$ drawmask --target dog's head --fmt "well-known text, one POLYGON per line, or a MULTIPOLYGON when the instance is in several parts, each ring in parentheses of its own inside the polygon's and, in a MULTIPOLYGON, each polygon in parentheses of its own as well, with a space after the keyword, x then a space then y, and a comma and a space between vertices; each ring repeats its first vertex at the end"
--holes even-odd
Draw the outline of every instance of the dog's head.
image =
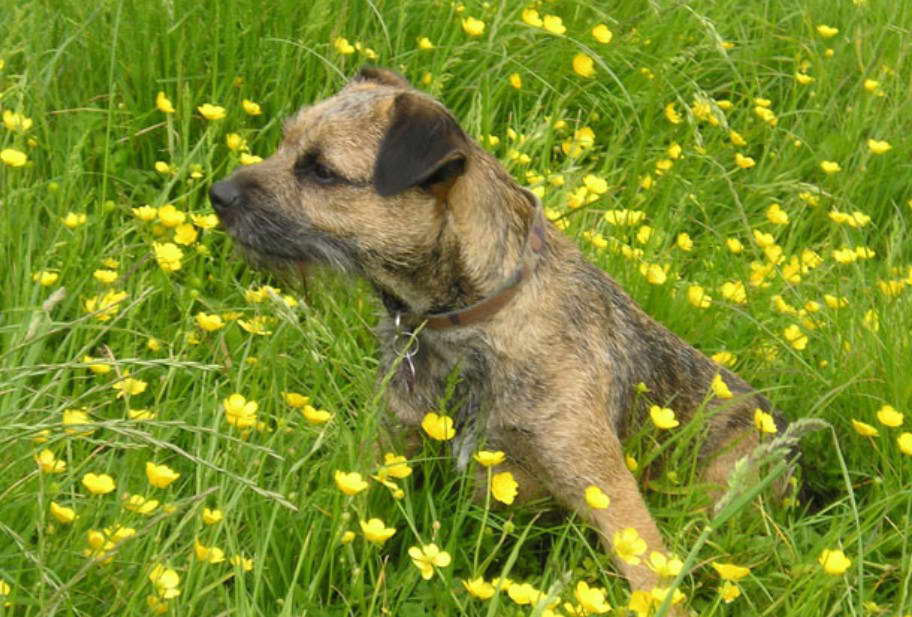
POLYGON ((318 262, 371 277, 376 268, 406 271, 427 260, 441 234, 447 194, 468 168, 473 145, 446 109, 437 102, 413 89, 402 76, 382 69, 365 68, 336 95, 300 110, 285 123, 284 137, 276 153, 263 162, 236 170, 230 177, 214 184, 210 190, 211 202, 226 229, 255 261, 276 265, 318 262))

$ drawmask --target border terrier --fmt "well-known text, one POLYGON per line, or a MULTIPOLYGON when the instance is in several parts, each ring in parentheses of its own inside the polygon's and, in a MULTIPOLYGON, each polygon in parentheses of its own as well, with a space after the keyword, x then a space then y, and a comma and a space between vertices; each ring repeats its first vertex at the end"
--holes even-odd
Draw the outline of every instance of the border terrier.
MULTIPOLYGON (((458 435, 451 447, 461 469, 479 445, 507 453, 503 469, 511 471, 519 486, 519 499, 549 496, 593 525, 610 554, 615 533, 633 527, 652 550, 663 551, 663 540, 626 463, 621 440, 644 420, 646 404, 635 393, 637 383, 647 383, 654 401, 671 405, 682 424, 704 409, 705 437, 698 458, 705 482, 722 487, 733 464, 759 442, 753 424, 755 408, 770 412, 770 403, 736 375, 722 368, 647 315, 609 276, 586 261, 572 241, 544 218, 538 198, 513 180, 496 160, 465 134, 448 110, 392 71, 366 67, 334 96, 302 109, 287 122, 277 153, 257 165, 241 168, 211 187, 210 199, 223 225, 253 262, 272 268, 297 268, 314 261, 367 279, 384 306, 377 330, 381 352, 380 375, 390 375, 385 394, 397 427, 416 436, 425 413, 436 408, 456 374, 453 416, 458 435), (607 509, 588 508, 583 492, 592 485, 601 488, 612 500, 607 509), (724 402, 708 394, 713 377, 720 375, 735 397, 724 402)), ((651 589, 659 580, 649 568, 616 559, 617 566, 634 589, 651 589)))

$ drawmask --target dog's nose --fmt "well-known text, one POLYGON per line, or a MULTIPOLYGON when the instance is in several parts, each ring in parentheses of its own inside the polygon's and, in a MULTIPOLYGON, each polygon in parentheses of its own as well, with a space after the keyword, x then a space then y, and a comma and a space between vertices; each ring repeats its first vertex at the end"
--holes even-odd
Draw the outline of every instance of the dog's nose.
POLYGON ((231 208, 240 205, 242 201, 243 195, 241 188, 234 182, 230 180, 224 180, 215 183, 211 187, 209 193, 210 200, 216 212, 222 213, 231 208))

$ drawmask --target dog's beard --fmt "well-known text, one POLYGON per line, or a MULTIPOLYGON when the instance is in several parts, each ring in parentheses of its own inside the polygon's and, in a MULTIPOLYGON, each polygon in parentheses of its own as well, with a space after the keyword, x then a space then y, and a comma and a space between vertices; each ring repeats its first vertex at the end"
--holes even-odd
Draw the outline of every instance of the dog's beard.
POLYGON ((247 260, 255 267, 276 272, 286 272, 292 270, 300 270, 311 264, 326 266, 339 271, 354 274, 360 274, 356 247, 342 239, 328 235, 291 219, 278 212, 251 207, 246 207, 232 213, 223 224, 247 260))

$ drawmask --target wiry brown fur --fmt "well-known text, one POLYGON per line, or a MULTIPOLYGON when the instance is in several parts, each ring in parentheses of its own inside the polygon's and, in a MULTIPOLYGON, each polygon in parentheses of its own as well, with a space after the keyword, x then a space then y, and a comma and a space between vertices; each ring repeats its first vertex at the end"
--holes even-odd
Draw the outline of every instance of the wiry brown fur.
MULTIPOLYGON (((635 405, 635 384, 647 383, 653 400, 670 405, 684 424, 706 400, 712 378, 719 372, 736 397, 730 401, 710 400, 706 437, 701 453, 707 481, 722 485, 733 463, 757 442, 751 422, 755 408, 770 410, 769 402, 733 373, 723 369, 645 314, 610 277, 585 261, 577 247, 554 227, 547 225, 545 248, 532 275, 506 307, 482 322, 464 327, 419 331, 413 372, 401 362, 386 392, 398 426, 414 432, 427 412, 436 408, 453 373, 459 374, 452 412, 461 434, 453 447, 461 466, 482 441, 488 450, 504 450, 523 497, 548 494, 592 523, 608 547, 615 531, 634 526, 652 550, 662 550, 662 540, 625 461, 620 439, 643 417, 642 405, 635 405), (611 497, 611 507, 599 511, 586 506, 583 496, 586 486, 597 485, 611 497)), ((532 201, 495 160, 464 134, 445 109, 390 72, 370 68, 334 96, 302 110, 289 122, 279 151, 261 164, 241 169, 212 189, 213 202, 230 233, 256 258, 275 264, 319 261, 364 277, 373 285, 389 310, 380 318, 381 374, 391 370, 405 345, 395 326, 395 312, 418 315, 466 307, 493 293, 520 264, 527 232, 535 215, 532 201)), ((634 588, 649 588, 658 581, 649 569, 619 561, 618 566, 634 588)))

